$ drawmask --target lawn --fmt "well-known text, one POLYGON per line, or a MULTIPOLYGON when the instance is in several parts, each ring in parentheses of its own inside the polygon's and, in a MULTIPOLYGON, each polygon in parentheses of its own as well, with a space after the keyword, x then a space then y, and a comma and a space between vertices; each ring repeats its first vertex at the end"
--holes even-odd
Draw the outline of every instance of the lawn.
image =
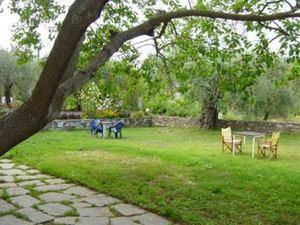
POLYGON ((93 138, 85 131, 61 132, 48 131, 39 133, 9 152, 5 156, 19 162, 30 165, 44 172, 76 182, 148 209, 181 224, 189 224, 193 225, 206 224, 300 224, 300 134, 285 134, 281 136, 279 146, 279 156, 278 160, 260 159, 251 159, 250 153, 251 141, 248 141, 245 153, 232 156, 229 152, 221 153, 220 136, 220 131, 206 131, 195 129, 154 128, 125 128, 124 133, 124 138, 120 140, 105 140, 93 138))

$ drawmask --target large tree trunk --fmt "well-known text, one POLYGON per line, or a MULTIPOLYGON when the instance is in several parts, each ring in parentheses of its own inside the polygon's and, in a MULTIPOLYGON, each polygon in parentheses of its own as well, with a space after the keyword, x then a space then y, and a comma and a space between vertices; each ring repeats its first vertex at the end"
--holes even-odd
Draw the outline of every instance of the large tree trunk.
POLYGON ((205 101, 204 107, 202 111, 202 114, 200 119, 201 127, 205 129, 209 129, 216 128, 217 126, 218 118, 218 114, 217 99, 210 98, 209 100, 205 101))
POLYGON ((271 112, 265 112, 263 120, 266 121, 269 119, 270 113, 271 112))
POLYGON ((7 107, 11 107, 11 103, 13 102, 11 102, 12 92, 11 94, 13 85, 11 84, 7 85, 5 85, 4 88, 5 104, 6 102, 7 107))

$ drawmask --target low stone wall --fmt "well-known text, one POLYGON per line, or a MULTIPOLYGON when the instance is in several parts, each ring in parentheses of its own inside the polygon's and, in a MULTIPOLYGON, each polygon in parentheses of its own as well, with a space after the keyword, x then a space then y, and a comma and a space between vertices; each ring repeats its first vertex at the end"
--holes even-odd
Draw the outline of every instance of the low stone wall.
MULTIPOLYGON (((89 129, 89 127, 90 119, 69 119, 67 120, 55 120, 48 124, 44 129, 45 130, 78 130, 89 129)), ((151 118, 127 118, 123 119, 118 119, 119 120, 123 120, 126 127, 147 127, 151 126, 151 118)), ((104 119, 104 121, 112 121, 117 120, 115 119, 104 119)))
POLYGON ((88 129, 90 120, 88 119, 68 119, 64 120, 54 120, 45 127, 44 130, 77 130, 88 129))
MULTIPOLYGON (((226 120, 218 120, 218 128, 225 127, 231 127, 235 130, 246 131, 269 132, 277 131, 286 132, 300 132, 300 123, 284 122, 277 122, 255 121, 248 121, 226 120)), ((200 122, 199 118, 185 117, 187 118, 179 117, 155 116, 157 117, 136 118, 132 118, 118 119, 124 121, 126 127, 175 127, 196 128, 200 128, 200 122)), ((90 120, 88 119, 71 119, 69 120, 55 120, 48 124, 44 129, 47 130, 77 130, 88 129, 90 120)), ((111 121, 116 119, 105 119, 105 121, 111 121)))
POLYGON ((152 126, 151 123, 151 117, 147 117, 143 118, 129 118, 123 119, 125 124, 125 126, 130 127, 148 127, 152 126))
POLYGON ((219 120, 218 125, 221 128, 230 127, 235 130, 253 131, 262 132, 270 132, 279 131, 288 133, 293 132, 300 132, 300 123, 286 122, 278 122, 258 121, 247 121, 227 120, 219 120))
POLYGON ((199 118, 191 117, 175 117, 161 116, 151 117, 151 125, 155 127, 178 127, 195 128, 200 127, 200 120, 199 118))

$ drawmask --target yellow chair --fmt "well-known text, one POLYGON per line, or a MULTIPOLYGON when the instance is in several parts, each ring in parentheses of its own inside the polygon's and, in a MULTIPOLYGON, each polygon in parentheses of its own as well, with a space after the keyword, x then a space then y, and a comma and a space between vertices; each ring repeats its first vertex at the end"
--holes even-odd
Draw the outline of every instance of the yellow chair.
POLYGON ((231 151, 232 153, 234 147, 235 150, 239 150, 237 151, 242 152, 242 138, 240 139, 235 139, 235 138, 232 134, 232 132, 231 127, 230 127, 223 129, 223 128, 221 129, 222 137, 222 152, 227 149, 231 151))
POLYGON ((270 158, 277 158, 277 150, 280 133, 281 132, 273 132, 271 139, 269 140, 258 141, 258 157, 262 156, 266 156, 266 151, 269 150, 270 152, 270 158))

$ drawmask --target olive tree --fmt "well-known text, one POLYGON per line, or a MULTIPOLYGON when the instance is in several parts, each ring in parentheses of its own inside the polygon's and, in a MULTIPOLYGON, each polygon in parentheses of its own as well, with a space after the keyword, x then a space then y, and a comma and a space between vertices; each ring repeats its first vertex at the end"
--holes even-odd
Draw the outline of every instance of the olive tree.
POLYGON ((4 90, 5 101, 8 107, 9 107, 11 103, 12 91, 13 86, 16 84, 19 79, 20 75, 21 74, 17 64, 16 63, 16 59, 8 52, 4 50, 0 50, 0 83, 4 90))
POLYGON ((276 64, 271 68, 267 69, 264 74, 257 79, 254 84, 248 87, 250 95, 246 99, 235 94, 231 96, 229 94, 229 100, 231 107, 237 114, 242 115, 248 119, 252 119, 267 120, 275 118, 288 118, 297 115, 299 106, 300 97, 299 96, 299 89, 300 73, 296 72, 298 76, 291 75, 291 69, 295 67, 295 65, 280 60, 276 60, 276 64))
POLYGON ((33 88, 37 80, 39 71, 39 67, 37 63, 32 63, 32 62, 20 65, 17 62, 17 58, 10 52, 4 50, 0 50, 0 83, 4 91, 5 101, 8 107, 10 107, 12 94, 12 88, 15 86, 17 90, 18 100, 21 100, 23 102, 30 97, 33 88))

